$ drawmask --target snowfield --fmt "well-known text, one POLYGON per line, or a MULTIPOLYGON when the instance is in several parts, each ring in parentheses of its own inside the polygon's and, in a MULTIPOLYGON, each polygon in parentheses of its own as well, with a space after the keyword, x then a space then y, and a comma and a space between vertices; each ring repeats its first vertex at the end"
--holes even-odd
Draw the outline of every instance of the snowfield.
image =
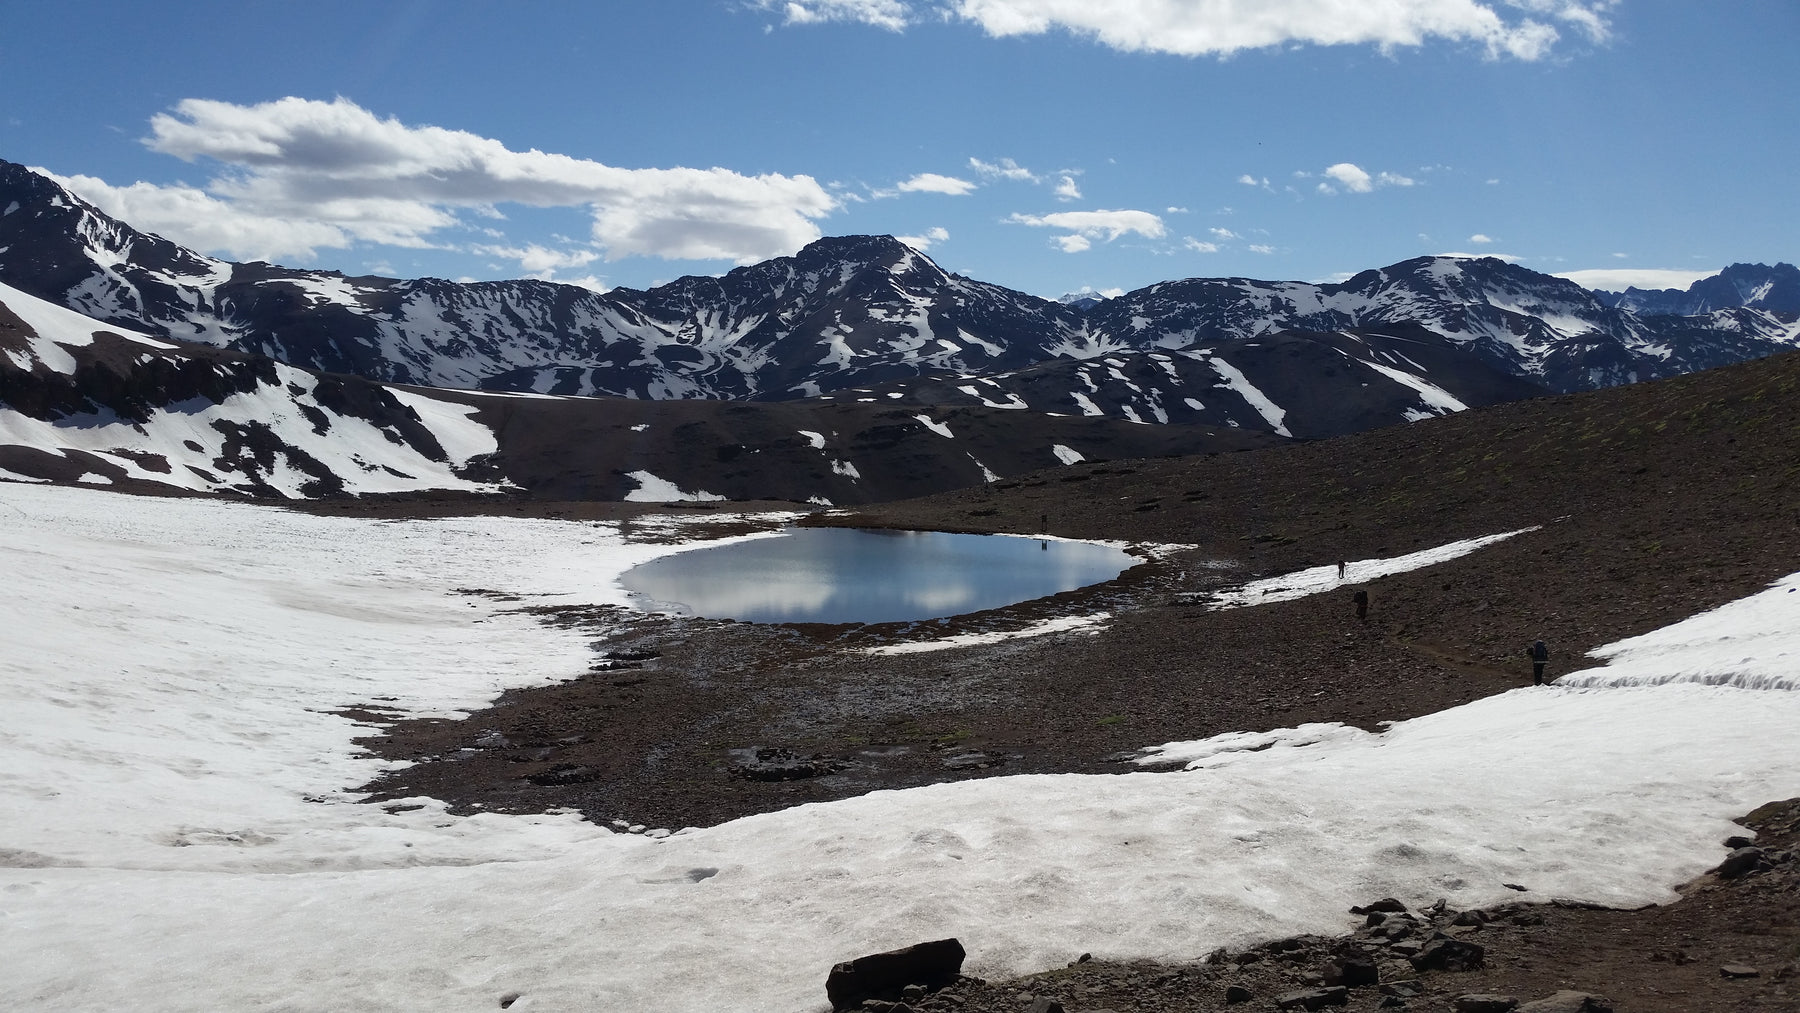
POLYGON ((1158 762, 1192 768, 1128 774, 996 777, 800 807, 661 838, 612 833, 568 815, 452 817, 436 802, 397 815, 359 803, 350 789, 389 767, 352 747, 363 726, 338 712, 355 705, 446 715, 481 705, 505 687, 573 678, 592 657, 582 635, 540 625, 479 590, 519 595, 527 602, 623 604, 619 572, 672 546, 632 544, 614 525, 491 518, 385 522, 317 517, 210 499, 129 499, 91 490, 0 483, 0 631, 0 989, 21 1008, 169 1010, 491 1009, 516 992, 512 1009, 823 1010, 829 966, 854 955, 954 934, 970 950, 967 972, 990 977, 1060 965, 1075 955, 1196 959, 1214 947, 1295 933, 1347 931, 1347 906, 1385 895, 1473 907, 1527 894, 1631 905, 1673 899, 1670 886, 1718 862, 1732 815, 1800 792, 1800 693, 1790 692, 1800 633, 1800 574, 1753 598, 1602 651, 1612 663, 1545 689, 1525 688, 1369 733, 1331 725, 1157 747, 1158 762))

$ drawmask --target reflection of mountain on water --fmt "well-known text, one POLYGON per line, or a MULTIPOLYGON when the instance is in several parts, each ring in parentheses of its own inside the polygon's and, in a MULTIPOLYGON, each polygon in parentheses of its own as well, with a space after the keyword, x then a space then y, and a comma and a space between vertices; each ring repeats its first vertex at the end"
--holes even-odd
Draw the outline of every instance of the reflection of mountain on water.
POLYGON ((1001 607, 1109 580, 1137 561, 1119 548, 1089 543, 920 531, 801 528, 770 538, 760 538, 653 559, 623 574, 622 583, 639 598, 709 618, 764 622, 866 623, 926 620, 1001 607))

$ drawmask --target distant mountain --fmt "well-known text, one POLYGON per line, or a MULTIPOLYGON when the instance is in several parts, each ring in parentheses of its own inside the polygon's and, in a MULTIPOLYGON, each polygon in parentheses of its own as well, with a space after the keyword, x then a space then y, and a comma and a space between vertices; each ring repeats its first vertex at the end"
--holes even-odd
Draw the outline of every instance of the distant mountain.
POLYGON ((1599 292, 1594 293, 1604 304, 1640 315, 1672 315, 1693 316, 1741 308, 1751 308, 1778 313, 1800 313, 1800 269, 1784 262, 1773 267, 1757 264, 1733 264, 1719 274, 1697 281, 1684 290, 1671 289, 1647 290, 1631 287, 1621 293, 1599 292))
POLYGON ((395 387, 352 376, 313 373, 261 356, 201 345, 172 343, 93 320, 0 284, 0 480, 78 482, 138 491, 171 489, 273 498, 319 498, 375 494, 459 493, 585 500, 778 500, 849 506, 944 491, 1059 465, 1251 448, 1276 441, 1262 433, 1189 426, 1138 426, 1114 420, 1063 419, 975 406, 924 410, 885 399, 874 404, 812 400, 768 403, 590 398, 395 387))
MULTIPOLYGON (((1499 259, 1415 258, 1330 285, 1231 278, 1169 281, 1111 298, 1052 301, 952 274, 891 236, 825 238, 788 257, 645 290, 596 291, 537 281, 467 283, 364 277, 216 260, 130 228, 28 168, 0 161, 0 282, 152 348, 149 361, 185 362, 175 373, 224 371, 268 400, 258 415, 287 445, 324 461, 309 484, 251 454, 241 473, 193 460, 208 487, 289 496, 373 491, 384 467, 419 485, 423 464, 328 462, 285 422, 326 408, 287 388, 355 390, 371 404, 398 412, 424 398, 460 419, 507 419, 494 448, 460 463, 440 439, 442 457, 379 411, 373 421, 437 466, 445 489, 464 482, 614 498, 664 486, 623 477, 641 472, 686 491, 853 502, 951 488, 1081 457, 1184 452, 1256 436, 1323 438, 1541 394, 1619 385, 1763 356, 1800 344, 1800 313, 1787 309, 1793 269, 1737 266, 1713 280, 1737 301, 1690 314, 1649 313, 1499 259), (823 462, 811 435, 792 448, 796 432, 839 434, 885 462, 875 471, 844 455, 823 462), (573 446, 580 438, 621 442, 664 471, 634 466, 611 450, 573 446), (964 415, 954 452, 931 442, 949 411, 964 415), (617 425, 629 417, 632 434, 663 431, 663 419, 680 419, 687 437, 623 436, 617 425), (1195 432, 1123 435, 1137 429, 1186 426, 1195 432), (555 452, 571 460, 556 479, 555 452), (484 473, 476 457, 503 463, 484 473)), ((31 360, 0 361, 0 403, 71 432, 85 402, 101 413, 94 436, 142 423, 112 404, 118 375, 175 396, 183 386, 107 352, 107 369, 46 370, 57 354, 36 343, 31 360)), ((209 462, 223 449, 196 438, 209 462)))

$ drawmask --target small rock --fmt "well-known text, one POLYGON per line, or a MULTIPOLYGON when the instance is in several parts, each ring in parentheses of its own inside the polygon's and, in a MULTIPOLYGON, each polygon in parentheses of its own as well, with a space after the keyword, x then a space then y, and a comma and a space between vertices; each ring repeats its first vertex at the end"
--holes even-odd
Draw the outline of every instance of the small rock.
POLYGON ((1353 988, 1376 985, 1379 980, 1379 972, 1374 962, 1363 957, 1341 957, 1326 965, 1322 978, 1322 983, 1329 986, 1341 985, 1353 988))
POLYGON ((1341 986, 1304 990, 1286 993, 1276 998, 1277 1008, 1284 1010, 1300 1009, 1314 1011, 1330 1006, 1343 1006, 1348 1004, 1348 990, 1341 986))
POLYGON ((1570 990, 1561 990, 1547 997, 1523 1004, 1513 1013, 1613 1013, 1611 1002, 1602 996, 1570 990))
POLYGON ((1033 1000, 1028 1008, 1027 1013, 1065 1013, 1065 1009, 1059 1001, 1045 997, 1038 997, 1033 1000))
POLYGON ((1458 926, 1481 926, 1487 922, 1487 916, 1479 910, 1467 910, 1459 913, 1452 919, 1451 924, 1458 926))
POLYGON ((1519 1004, 1515 997, 1486 994, 1464 994, 1455 1000, 1454 1007, 1457 1013, 1511 1013, 1519 1004))
POLYGON ((499 1007, 502 1009, 509 1009, 522 997, 522 993, 514 991, 503 994, 499 999, 499 1007))
POLYGON ((1756 968, 1747 965, 1737 964, 1729 964, 1721 967, 1720 972, 1721 977, 1732 979, 1741 979, 1756 978, 1760 976, 1760 971, 1756 968))
POLYGON ((928 990, 922 985, 916 984, 911 984, 902 989, 901 995, 903 999, 908 1000, 920 999, 926 995, 928 990))
POLYGON ((1378 990, 1383 994, 1403 998, 1414 998, 1422 995, 1425 989, 1423 982, 1416 979, 1408 979, 1406 980, 1394 981, 1382 984, 1378 990))
POLYGON ((1365 915, 1371 912, 1381 912, 1385 913, 1404 912, 1408 910, 1403 903, 1393 898, 1384 898, 1365 906, 1354 906, 1349 909, 1349 913, 1357 915, 1365 915))
POLYGON ((1724 847, 1734 850, 1751 846, 1755 843, 1752 838, 1740 835, 1735 835, 1725 839, 1722 843, 1724 847))
POLYGON ((1248 1001, 1254 997, 1250 989, 1240 984, 1233 984, 1226 988, 1224 999, 1226 1003, 1234 1005, 1248 1001))

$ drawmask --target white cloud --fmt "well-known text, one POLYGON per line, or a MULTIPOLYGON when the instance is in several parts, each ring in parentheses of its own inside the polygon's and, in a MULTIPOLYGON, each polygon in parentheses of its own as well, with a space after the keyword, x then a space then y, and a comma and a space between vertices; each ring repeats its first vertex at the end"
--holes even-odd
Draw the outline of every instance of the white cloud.
POLYGON ((920 252, 926 252, 934 244, 949 240, 949 232, 944 227, 932 227, 921 236, 895 236, 897 240, 920 252))
MULTIPOLYGON (((1138 210, 1101 210, 1097 211, 1063 212, 1040 216, 1015 214, 1006 219, 1008 223, 1068 230, 1085 241, 1078 249, 1087 249, 1089 244, 1085 240, 1101 239, 1111 242, 1128 233, 1135 233, 1151 239, 1161 238, 1166 232, 1162 219, 1155 214, 1138 210)), ((1072 237, 1065 237, 1062 241, 1068 250, 1067 240, 1072 237)))
POLYGON ((1199 240, 1191 237, 1184 237, 1183 245, 1186 249, 1201 253, 1217 253, 1221 248, 1215 243, 1199 240))
MULTIPOLYGON (((1374 176, 1353 163, 1343 162, 1328 166, 1321 174, 1337 183, 1321 182, 1316 186, 1317 192, 1328 195, 1338 193, 1338 187, 1352 193, 1368 193, 1379 187, 1397 186, 1408 187, 1415 185, 1415 180, 1406 176, 1384 171, 1374 176)), ((1296 177, 1309 179, 1310 173, 1296 172, 1296 177)))
POLYGON ((94 177, 80 175, 64 177, 36 167, 35 171, 52 179, 111 216, 144 231, 155 233, 186 246, 219 253, 238 260, 273 260, 284 257, 313 258, 318 248, 346 248, 355 241, 349 232, 335 224, 258 213, 211 196, 201 190, 186 186, 159 186, 142 182, 119 187, 94 177))
POLYGON ((1434 254, 1440 257, 1466 259, 1495 259, 1511 263, 1517 263, 1526 259, 1521 256, 1503 253, 1485 252, 1467 252, 1451 251, 1434 254))
POLYGON ((1076 253, 1085 251, 1091 248, 1092 244, 1090 240, 1084 236, 1077 234, 1058 237, 1053 241, 1064 253, 1076 253))
POLYGON ((1695 282, 1718 274, 1720 269, 1702 270, 1604 268, 1556 273, 1556 276, 1570 280, 1586 288, 1610 291, 1621 291, 1630 287, 1651 290, 1671 288, 1685 290, 1695 282))
POLYGON ((1468 241, 1475 244, 1484 245, 1493 243, 1495 240, 1485 234, 1477 233, 1469 237, 1468 241))
POLYGON ((1269 255, 1275 253, 1275 248, 1266 244, 1252 244, 1247 248, 1252 252, 1264 255, 1269 255))
POLYGON ((911 20, 912 14, 909 4, 900 0, 755 0, 755 8, 782 13, 785 24, 809 24, 834 21, 863 23, 895 31, 902 31, 911 20))
POLYGON ((1012 158, 1003 158, 994 164, 972 157, 968 160, 970 167, 983 176, 1018 181, 1038 182, 1040 177, 1026 168, 1019 166, 1012 158))
POLYGON ((957 196, 965 195, 978 188, 978 184, 958 178, 934 173, 922 173, 898 184, 898 190, 904 192, 929 192, 957 196))
POLYGON ((1039 34, 1058 28, 1123 51, 1222 56, 1240 51, 1302 44, 1325 45, 1375 45, 1385 50, 1421 45, 1432 40, 1475 43, 1491 58, 1505 56, 1528 61, 1545 57, 1562 35, 1542 18, 1559 21, 1595 43, 1607 40, 1610 30, 1607 14, 1617 0, 1356 0, 1259 0, 1255 3, 1213 0, 951 0, 946 4, 953 16, 976 24, 993 37, 1039 34))
POLYGON ((500 245, 479 245, 470 248, 472 252, 516 261, 521 269, 527 276, 547 280, 556 280, 554 276, 559 271, 574 268, 584 267, 600 258, 599 252, 590 249, 556 250, 537 244, 530 244, 523 247, 516 247, 500 245))
POLYGON ((1360 193, 1373 191, 1374 185, 1372 177, 1364 170, 1352 163, 1336 163, 1324 170, 1324 175, 1339 182, 1347 190, 1360 193))
MULTIPOLYGON (((267 223, 261 240, 278 255, 305 255, 310 246, 342 244, 315 239, 310 245, 283 238, 297 226, 336 231, 354 240, 415 246, 431 245, 431 233, 459 224, 455 210, 494 216, 497 204, 586 207, 592 215, 591 234, 610 260, 633 255, 751 262, 791 252, 821 235, 814 221, 837 209, 841 202, 810 176, 744 175, 722 168, 617 169, 594 161, 532 150, 518 153, 491 139, 461 131, 384 120, 344 98, 326 102, 291 97, 252 106, 192 98, 153 118, 149 148, 188 160, 213 159, 229 168, 208 184, 205 195, 229 207, 242 221, 267 223)), ((207 249, 227 248, 198 240, 209 226, 198 222, 171 238, 207 249)))
POLYGON ((1212 227, 1207 231, 1216 238, 1222 240, 1232 240, 1241 238, 1238 234, 1229 229, 1218 227, 1212 227))
POLYGON ((1082 195, 1073 177, 1065 174, 1061 176, 1061 179, 1054 191, 1054 195, 1060 200, 1065 201, 1080 199, 1082 195))

